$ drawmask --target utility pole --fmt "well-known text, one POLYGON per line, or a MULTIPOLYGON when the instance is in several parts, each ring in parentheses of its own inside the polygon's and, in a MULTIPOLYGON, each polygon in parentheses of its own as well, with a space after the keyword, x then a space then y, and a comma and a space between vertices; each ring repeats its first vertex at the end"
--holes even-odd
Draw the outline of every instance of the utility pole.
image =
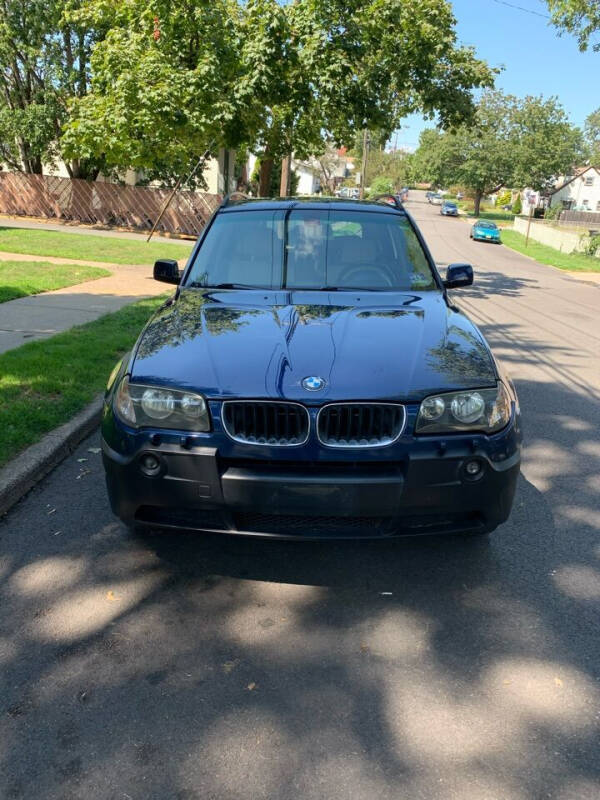
POLYGON ((369 138, 368 129, 365 128, 363 132, 363 140, 362 159, 361 172, 360 195, 360 199, 364 199, 364 194, 366 182, 366 173, 368 158, 368 154, 369 138))
POLYGON ((529 213, 525 245, 527 249, 530 234, 530 230, 532 218, 533 217, 534 207, 530 197, 528 197, 529 207, 529 213))

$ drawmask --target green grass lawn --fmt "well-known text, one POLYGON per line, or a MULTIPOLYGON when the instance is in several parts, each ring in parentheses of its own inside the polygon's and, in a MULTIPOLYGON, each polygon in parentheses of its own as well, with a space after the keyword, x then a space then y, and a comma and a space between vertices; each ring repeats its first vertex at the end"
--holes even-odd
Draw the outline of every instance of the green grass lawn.
POLYGON ((0 251, 53 257, 88 260, 120 264, 134 264, 139 265, 150 264, 159 258, 173 258, 178 260, 189 256, 193 243, 171 244, 158 241, 146 242, 113 237, 51 231, 0 227, 0 251))
POLYGON ((593 257, 578 253, 566 254, 546 245, 534 241, 530 238, 528 246, 525 246, 526 237, 522 234, 512 230, 503 230, 502 235, 502 243, 520 253, 530 256, 538 261, 564 270, 588 272, 600 272, 600 258, 593 257))
POLYGON ((142 327, 151 314, 165 300, 164 296, 140 301, 85 325, 79 326, 45 340, 29 343, 0 355, 0 466, 21 450, 37 441, 46 433, 69 419, 88 404, 104 387, 111 371, 120 356, 133 345, 142 327))
POLYGON ((60 265, 42 262, 12 261, 0 261, 0 303, 21 297, 70 286, 94 279, 111 275, 108 270, 100 268, 80 265, 60 265))
POLYGON ((515 216, 512 212, 482 207, 479 215, 475 215, 473 209, 473 203, 464 203, 460 202, 458 207, 467 212, 468 217, 476 219, 484 219, 499 222, 512 222, 515 216))

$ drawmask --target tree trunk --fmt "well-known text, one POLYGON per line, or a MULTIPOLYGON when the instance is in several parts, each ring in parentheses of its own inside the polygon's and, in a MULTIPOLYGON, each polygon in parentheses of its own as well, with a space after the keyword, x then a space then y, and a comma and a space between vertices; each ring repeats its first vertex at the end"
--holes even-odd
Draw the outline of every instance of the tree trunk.
POLYGON ((480 191, 475 193, 474 204, 474 214, 475 216, 479 216, 480 212, 480 208, 481 202, 483 195, 480 191))
POLYGON ((270 191, 271 177, 273 166, 273 159, 268 156, 268 147, 265 152, 265 156, 261 160, 259 182, 259 197, 269 197, 271 193, 270 191))
POLYGON ((280 197, 286 197, 290 196, 291 190, 291 153, 282 159, 280 191, 280 197))

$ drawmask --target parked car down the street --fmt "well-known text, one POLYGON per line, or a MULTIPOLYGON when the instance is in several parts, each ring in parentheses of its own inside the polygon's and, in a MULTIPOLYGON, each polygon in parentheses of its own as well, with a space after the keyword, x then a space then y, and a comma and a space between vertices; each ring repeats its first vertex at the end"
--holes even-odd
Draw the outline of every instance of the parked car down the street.
POLYGON ((446 216, 453 216, 458 217, 459 213, 456 203, 448 201, 444 201, 441 206, 440 210, 440 214, 446 216))
POLYGON ((501 240, 500 231, 497 225, 493 221, 480 219, 473 224, 470 233, 470 238, 476 241, 490 241, 501 245, 501 240))
POLYGON ((434 205, 440 205, 443 203, 443 199, 442 195, 438 193, 434 193, 429 199, 429 202, 434 205))
POLYGON ((469 264, 451 264, 442 280, 415 222, 399 203, 385 201, 225 200, 202 233, 181 276, 175 261, 156 261, 155 279, 177 285, 176 291, 145 327, 131 353, 118 363, 108 383, 102 427, 103 455, 112 510, 127 524, 288 538, 382 538, 399 534, 491 532, 509 516, 519 470, 521 439, 519 408, 515 389, 475 324, 452 305, 447 291, 472 284, 474 274, 469 264))

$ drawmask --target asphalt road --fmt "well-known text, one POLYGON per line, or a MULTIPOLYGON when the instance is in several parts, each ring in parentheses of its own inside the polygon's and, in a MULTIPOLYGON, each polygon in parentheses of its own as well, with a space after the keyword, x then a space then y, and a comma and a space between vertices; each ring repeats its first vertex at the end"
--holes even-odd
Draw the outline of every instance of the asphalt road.
POLYGON ((470 243, 465 221, 444 218, 413 196, 409 202, 440 264, 468 260, 475 266, 476 286, 454 293, 510 367, 520 393, 527 445, 514 514, 487 542, 457 538, 370 543, 285 543, 184 535, 131 536, 111 517, 104 491, 97 435, 87 441, 0 523, 0 798, 176 800, 520 800, 527 799, 588 800, 600 798, 600 539, 600 370, 600 288, 571 279, 498 246, 470 243))

